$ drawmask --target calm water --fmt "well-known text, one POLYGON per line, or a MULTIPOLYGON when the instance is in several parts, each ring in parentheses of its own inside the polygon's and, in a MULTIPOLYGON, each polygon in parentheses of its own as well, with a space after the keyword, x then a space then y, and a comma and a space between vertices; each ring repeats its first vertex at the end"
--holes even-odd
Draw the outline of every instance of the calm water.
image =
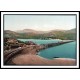
POLYGON ((69 43, 58 46, 50 48, 40 51, 39 55, 43 57, 51 59, 55 57, 66 58, 74 58, 75 60, 76 56, 76 43, 74 42, 70 42, 72 43, 69 43))
POLYGON ((34 39, 17 39, 24 42, 27 41, 31 41, 37 44, 43 44, 52 43, 56 43, 62 41, 60 40, 52 40, 54 39, 50 40, 46 40, 34 39))
MULTIPOLYGON (((39 55, 40 56, 45 58, 52 59, 55 57, 66 58, 71 58, 75 59, 76 57, 76 42, 73 42, 69 43, 57 46, 46 49, 43 50, 38 53, 39 55)), ((45 40, 31 39, 17 39, 20 40, 24 42, 27 41, 32 41, 38 44, 42 44, 53 43, 59 42, 61 40, 45 40)))

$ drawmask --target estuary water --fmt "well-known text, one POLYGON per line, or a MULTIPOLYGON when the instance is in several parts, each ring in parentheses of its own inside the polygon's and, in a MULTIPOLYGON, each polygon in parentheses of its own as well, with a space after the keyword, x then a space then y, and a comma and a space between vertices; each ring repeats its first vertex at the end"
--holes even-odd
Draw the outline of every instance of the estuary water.
MULTIPOLYGON (((48 59, 59 58, 69 58, 76 59, 76 53, 77 55, 76 50, 76 42, 71 42, 69 43, 68 43, 61 45, 49 48, 42 50, 37 54, 40 56, 48 59)), ((62 40, 56 39, 57 40, 53 39, 51 40, 47 40, 33 39, 17 39, 24 42, 27 41, 32 41, 39 45, 42 44, 55 43, 59 42, 62 40)))
POLYGON ((52 40, 54 39, 48 40, 36 39, 17 39, 24 42, 27 41, 31 41, 37 44, 45 44, 52 43, 56 43, 62 41, 60 39, 56 39, 52 40))

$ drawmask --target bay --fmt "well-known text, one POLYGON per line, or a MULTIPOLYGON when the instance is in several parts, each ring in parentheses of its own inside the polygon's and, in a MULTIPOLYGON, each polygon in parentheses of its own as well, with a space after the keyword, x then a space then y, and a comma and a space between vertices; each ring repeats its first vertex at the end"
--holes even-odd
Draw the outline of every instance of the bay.
POLYGON ((41 56, 45 58, 51 59, 56 58, 69 58, 76 59, 76 42, 72 42, 70 43, 69 43, 57 46, 43 50, 39 52, 39 56, 41 56))
POLYGON ((37 44, 45 44, 52 43, 56 43, 62 41, 59 39, 54 39, 48 40, 36 39, 17 39, 24 42, 27 41, 31 41, 37 44))
MULTIPOLYGON (((61 45, 49 48, 42 50, 37 54, 40 56, 48 59, 61 58, 69 58, 76 59, 76 53, 77 55, 76 50, 76 42, 74 42, 76 41, 72 42, 61 45)), ((62 40, 56 39, 47 40, 33 39, 17 39, 24 42, 26 41, 30 41, 34 42, 39 45, 42 44, 55 43, 59 42, 60 41, 62 40)))

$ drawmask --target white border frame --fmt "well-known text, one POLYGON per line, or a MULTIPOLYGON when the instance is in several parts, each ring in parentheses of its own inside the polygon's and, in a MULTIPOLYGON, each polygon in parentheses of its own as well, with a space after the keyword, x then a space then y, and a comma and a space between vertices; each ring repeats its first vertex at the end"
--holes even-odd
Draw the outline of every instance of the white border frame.
POLYGON ((79 12, 1 12, 1 36, 2 34, 1 39, 1 68, 79 68, 79 12), (76 14, 77 16, 77 65, 75 66, 31 66, 33 65, 29 66, 4 66, 3 63, 3 15, 6 14, 76 14))

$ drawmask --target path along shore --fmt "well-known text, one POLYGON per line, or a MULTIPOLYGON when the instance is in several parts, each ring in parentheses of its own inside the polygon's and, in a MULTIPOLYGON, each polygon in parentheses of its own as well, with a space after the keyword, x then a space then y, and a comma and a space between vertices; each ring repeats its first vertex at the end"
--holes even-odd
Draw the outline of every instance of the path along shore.
MULTIPOLYGON (((44 47, 43 45, 37 45, 32 42, 29 42, 29 43, 25 45, 25 43, 22 47, 22 43, 21 46, 17 47, 23 50, 17 52, 17 54, 13 53, 15 52, 14 50, 12 54, 10 54, 11 52, 10 53, 7 51, 4 52, 4 61, 6 61, 6 65, 60 65, 58 66, 63 65, 67 66, 68 64, 68 66, 71 65, 69 66, 76 65, 76 60, 75 59, 61 58, 56 58, 52 59, 52 60, 41 57, 37 55, 38 51, 45 48, 44 47)), ((53 45, 50 45, 52 44, 48 45, 50 47, 53 45)), ((16 42, 20 45, 20 42, 19 44, 16 40, 16 42)), ((9 42, 7 43, 10 43, 10 39, 9 42)))
MULTIPOLYGON (((52 60, 41 57, 37 55, 36 47, 34 50, 34 48, 30 46, 30 47, 29 49, 29 45, 28 48, 26 47, 18 54, 13 57, 9 60, 7 64, 18 65, 60 65, 58 66, 63 65, 68 66, 66 65, 70 66, 68 65, 72 66, 70 65, 76 65, 76 60, 74 59, 62 58, 58 58, 52 59, 52 60)), ((37 48, 38 48, 38 47, 37 46, 37 48)))

